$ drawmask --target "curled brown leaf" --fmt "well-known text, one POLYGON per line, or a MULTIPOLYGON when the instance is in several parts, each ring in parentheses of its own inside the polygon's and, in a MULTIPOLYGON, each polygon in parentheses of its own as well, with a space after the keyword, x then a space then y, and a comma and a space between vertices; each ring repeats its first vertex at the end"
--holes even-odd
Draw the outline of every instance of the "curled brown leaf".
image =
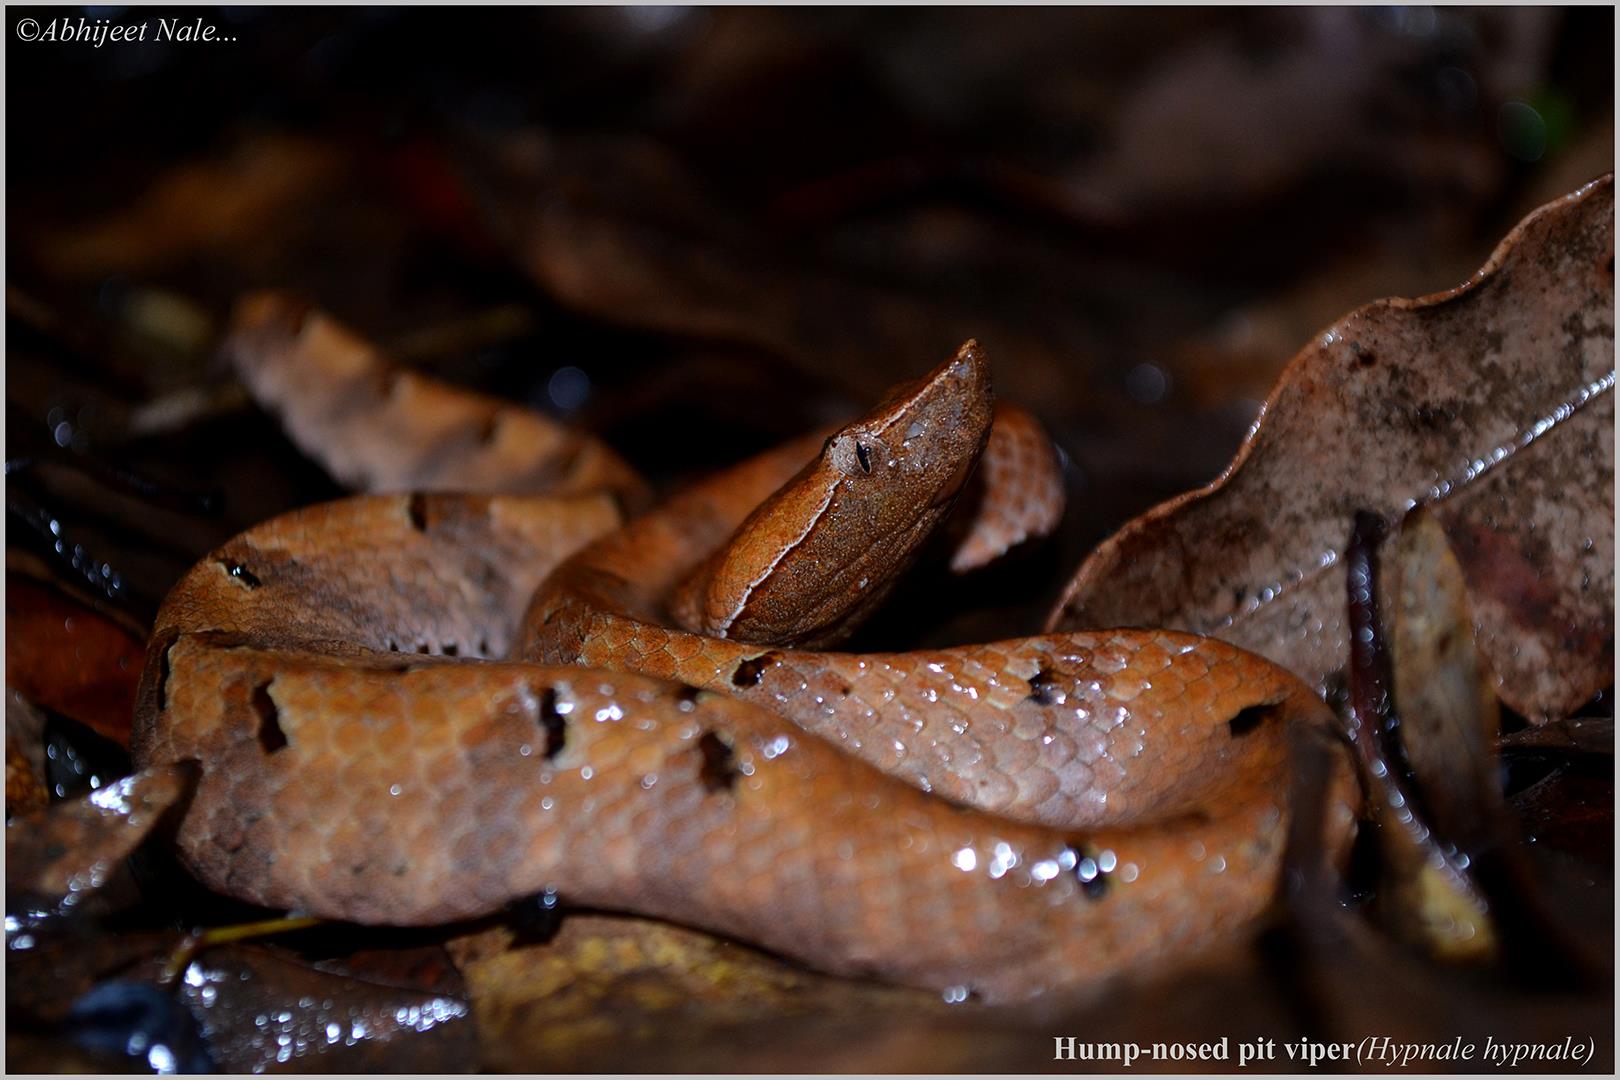
POLYGON ((182 763, 150 769, 100 787, 82 798, 13 820, 6 827, 7 889, 48 903, 82 899, 101 887, 118 862, 133 852, 157 824, 167 810, 190 794, 196 775, 194 764, 182 763))
POLYGON ((515 404, 441 383, 394 364, 354 332, 289 295, 265 291, 244 297, 238 304, 224 350, 257 400, 278 412, 292 440, 345 484, 364 491, 435 490, 570 493, 606 489, 634 502, 644 491, 633 470, 605 443, 515 404))
POLYGON ((1393 519, 1418 503, 1430 504, 1446 528, 1465 571, 1483 653, 1505 702, 1538 722, 1568 713, 1613 679, 1613 179, 1608 175, 1532 214, 1503 241, 1484 268, 1455 290, 1414 300, 1381 300, 1349 314, 1298 355, 1279 381, 1238 455, 1216 482, 1163 504, 1125 526, 1087 558, 1049 619, 1049 629, 1156 624, 1215 635, 1269 657, 1323 688, 1345 664, 1347 641, 1338 572, 1352 512, 1361 506, 1393 519))

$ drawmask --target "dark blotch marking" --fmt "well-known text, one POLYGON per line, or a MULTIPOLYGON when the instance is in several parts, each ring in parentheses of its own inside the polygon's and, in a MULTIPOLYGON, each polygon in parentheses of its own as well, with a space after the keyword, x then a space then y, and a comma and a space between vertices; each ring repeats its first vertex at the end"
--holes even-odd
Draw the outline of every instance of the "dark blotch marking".
POLYGON ((390 638, 387 642, 388 651, 393 652, 400 652, 399 644, 390 638))
POLYGON ((1262 704, 1243 708, 1227 722, 1233 737, 1242 737, 1254 731, 1269 717, 1278 711, 1278 706, 1274 704, 1262 704))
POLYGON ((780 662, 781 653, 772 651, 740 662, 733 673, 731 681, 737 688, 747 688, 759 685, 766 669, 780 662))
POLYGON ((459 653, 459 647, 454 641, 447 641, 442 644, 441 651, 444 656, 449 657, 456 657, 459 653))
POLYGON ((714 731, 708 730, 699 737, 698 747, 703 757, 703 762, 700 771, 700 778, 706 790, 712 793, 734 788, 737 774, 732 747, 714 731))
POLYGON ((675 700, 679 703, 695 704, 702 690, 698 687, 683 683, 675 692, 675 700))
POLYGON ((561 753, 566 743, 567 720, 558 707, 558 696, 554 688, 546 688, 541 692, 538 719, 540 724, 546 733, 546 744, 544 750, 545 761, 553 761, 561 753))
POLYGON ((167 686, 171 673, 171 651, 179 639, 179 634, 174 634, 162 647, 160 655, 158 680, 156 690, 157 704, 159 712, 167 711, 167 686))
POLYGON ((1089 881, 1081 881, 1081 888, 1084 895, 1090 900, 1100 900, 1108 893, 1109 885, 1106 874, 1100 872, 1089 881))
POLYGON ((1031 691, 1027 700, 1042 706, 1049 706, 1063 703, 1066 699, 1066 695, 1054 678, 1053 674, 1049 669, 1042 667, 1028 680, 1031 691))
POLYGON ((230 577, 240 581, 250 589, 256 589, 262 584, 261 579, 254 574, 243 564, 228 560, 220 560, 220 564, 230 577))
POLYGON ((1371 367, 1377 362, 1377 358, 1373 351, 1364 347, 1359 341, 1351 342, 1350 348, 1355 361, 1361 367, 1371 367))
POLYGON ((869 475, 871 472, 870 450, 865 444, 857 441, 855 445, 855 449, 858 462, 863 472, 869 475))
POLYGON ((269 692, 271 682, 265 682, 255 687, 251 699, 251 704, 259 719, 258 740, 265 752, 272 754, 287 747, 289 742, 279 723, 279 711, 269 692))
POLYGON ((427 504, 426 496, 421 493, 413 493, 410 498, 408 506, 409 518, 412 526, 416 531, 425 533, 427 529, 427 504))
POLYGON ((481 423, 477 432, 477 441, 482 446, 488 446, 494 442, 500 423, 500 412, 495 412, 488 415, 481 423))

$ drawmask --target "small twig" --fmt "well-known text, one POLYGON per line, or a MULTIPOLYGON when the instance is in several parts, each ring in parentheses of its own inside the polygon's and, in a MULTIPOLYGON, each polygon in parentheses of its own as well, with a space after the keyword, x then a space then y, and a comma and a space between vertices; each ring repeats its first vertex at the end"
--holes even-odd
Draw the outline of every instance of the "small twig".
POLYGON ((195 931, 187 935, 168 958, 160 977, 162 984, 168 986, 176 982, 199 953, 215 946, 301 930, 321 924, 325 920, 308 916, 294 916, 195 931))

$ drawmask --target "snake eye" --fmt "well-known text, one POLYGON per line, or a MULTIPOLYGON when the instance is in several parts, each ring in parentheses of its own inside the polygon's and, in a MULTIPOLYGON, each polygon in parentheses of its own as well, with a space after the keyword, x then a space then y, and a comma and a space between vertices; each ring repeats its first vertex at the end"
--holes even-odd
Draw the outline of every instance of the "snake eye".
POLYGON ((874 461, 881 461, 885 450, 881 441, 862 434, 845 433, 834 436, 826 451, 827 460, 843 474, 857 479, 873 476, 874 461))

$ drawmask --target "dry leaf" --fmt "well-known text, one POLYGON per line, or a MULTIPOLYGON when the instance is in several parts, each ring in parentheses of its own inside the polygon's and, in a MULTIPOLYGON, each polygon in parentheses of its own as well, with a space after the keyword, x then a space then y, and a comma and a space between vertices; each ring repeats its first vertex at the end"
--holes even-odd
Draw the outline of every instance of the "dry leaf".
POLYGON ((1421 507, 1407 517, 1389 549, 1389 627, 1395 703, 1401 719, 1401 742, 1426 808, 1439 835, 1467 851, 1497 823, 1503 806, 1494 749, 1499 723, 1499 705, 1478 656, 1462 571, 1437 520, 1421 507))
POLYGON ((1214 484, 1163 504, 1125 526, 1085 561, 1048 623, 1055 630, 1133 625, 1174 627, 1217 636, 1267 656, 1321 687, 1345 665, 1346 643, 1340 564, 1353 511, 1363 507, 1394 519, 1420 501, 1432 504, 1463 563, 1483 651, 1505 702, 1538 721, 1568 713, 1613 679, 1613 180, 1607 176, 1531 215, 1506 238, 1480 273, 1460 288, 1417 300, 1385 300, 1361 308, 1330 328, 1291 362, 1234 462, 1214 484))
POLYGON ((899 1009, 917 1018, 945 1004, 931 994, 842 980, 810 972, 754 950, 698 932, 640 918, 579 914, 566 916, 556 937, 543 944, 513 945, 510 930, 495 929, 451 943, 466 980, 478 1024, 483 1068, 499 1071, 638 1071, 652 1061, 668 1072, 707 1067, 733 1068, 739 1055, 767 1052, 773 1031, 787 1019, 812 1017, 829 1022, 899 1009))
POLYGON ((1501 741, 1503 748, 1554 748, 1569 752, 1581 752, 1614 756, 1614 722, 1612 716, 1580 716, 1561 720, 1536 728, 1531 728, 1505 735, 1501 741))
POLYGON ((470 1071, 474 1066, 474 1033, 467 1002, 458 996, 384 985, 318 970, 259 946, 228 946, 208 951, 190 964, 177 991, 198 1019, 209 1049, 224 1071, 241 1073, 364 1072, 444 1073, 470 1071))
POLYGON ((454 387, 397 366, 352 331, 286 294, 266 292, 249 295, 239 301, 224 350, 257 400, 278 412, 291 439, 347 486, 366 491, 433 490, 570 493, 606 489, 634 502, 644 495, 639 479, 615 452, 596 439, 513 403, 454 387))
MULTIPOLYGON (((811 260, 787 258, 763 230, 744 228, 735 211, 705 190, 679 161, 645 139, 568 139, 531 132, 467 155, 473 186, 484 192, 494 234, 509 238, 515 257, 543 290, 567 307, 615 324, 689 340, 738 346, 787 360, 805 371, 831 376, 863 397, 878 395, 918 358, 948 354, 964 340, 977 337, 1003 359, 997 370, 998 394, 1023 402, 1059 400, 1076 359, 1076 318, 1066 308, 1036 303, 1024 288, 1008 309, 991 309, 986 289, 941 296, 943 282, 934 275, 930 290, 898 285, 867 268, 819 266, 811 260)), ((1118 393, 1100 381, 1094 394, 1118 393)))
POLYGON ((13 816, 43 809, 49 804, 46 769, 45 732, 47 717, 25 696, 7 685, 5 705, 6 743, 6 814, 8 822, 13 816))
POLYGON ((53 271, 68 277, 100 275, 121 271, 149 273, 195 255, 198 250, 219 251, 264 237, 267 226, 292 205, 308 200, 313 193, 334 183, 341 176, 343 163, 324 143, 297 137, 266 135, 245 141, 226 156, 194 162, 165 172, 131 205, 125 203, 109 216, 61 230, 41 243, 42 258, 53 271))
POLYGON ((99 734, 127 747, 136 688, 145 656, 144 644, 111 620, 48 587, 15 573, 6 575, 6 676, 9 683, 30 701, 85 724, 99 734))
POLYGON ((169 809, 191 792, 197 770, 190 762, 149 769, 106 785, 77 800, 57 804, 47 810, 13 820, 6 827, 7 888, 33 900, 54 903, 71 897, 75 903, 94 892, 109 878, 116 864, 135 849, 169 809))

